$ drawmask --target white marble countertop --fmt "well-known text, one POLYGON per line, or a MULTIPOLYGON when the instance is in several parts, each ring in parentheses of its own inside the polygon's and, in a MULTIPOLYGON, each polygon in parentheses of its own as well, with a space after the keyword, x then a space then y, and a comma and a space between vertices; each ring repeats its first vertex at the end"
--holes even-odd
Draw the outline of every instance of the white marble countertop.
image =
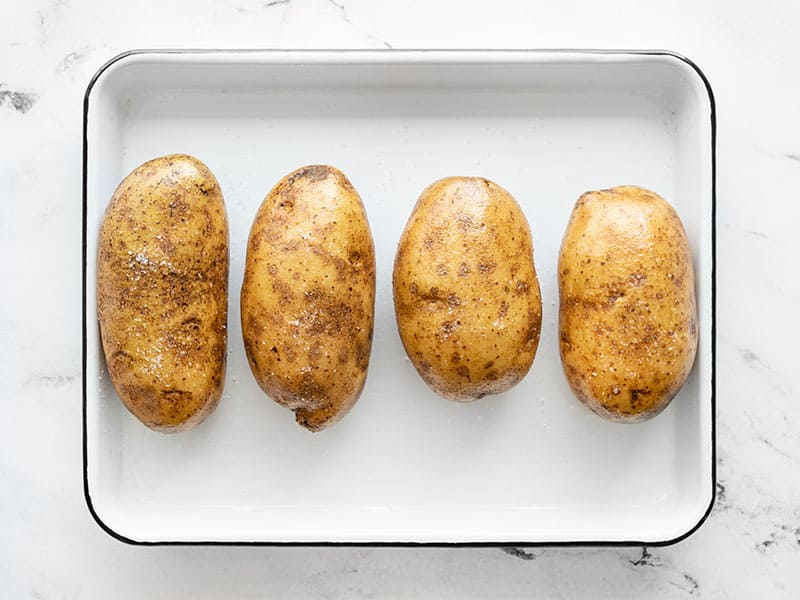
POLYGON ((800 391, 791 376, 797 357, 800 252, 789 235, 800 221, 800 55, 797 51, 800 4, 787 0, 758 4, 678 1, 673 3, 484 1, 242 0, 117 3, 80 0, 5 1, 0 8, 0 157, 2 280, 6 282, 0 317, 3 363, 0 387, 5 416, 0 423, 0 595, 9 598, 39 598, 384 597, 800 597, 800 391), (705 524, 684 542, 665 548, 348 548, 130 547, 111 538, 94 523, 84 503, 81 472, 81 125, 83 92, 93 73, 109 58, 126 49, 170 47, 267 48, 667 48, 691 57, 709 77, 717 99, 718 478, 716 506, 705 524))

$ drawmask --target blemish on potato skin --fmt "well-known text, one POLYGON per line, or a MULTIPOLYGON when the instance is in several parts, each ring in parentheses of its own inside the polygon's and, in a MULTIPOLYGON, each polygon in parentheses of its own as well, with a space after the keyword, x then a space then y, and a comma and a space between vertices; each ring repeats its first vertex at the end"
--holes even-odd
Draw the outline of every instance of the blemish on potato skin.
POLYGON ((287 304, 293 302, 295 298, 294 292, 292 286, 283 280, 277 277, 271 281, 272 291, 280 297, 280 301, 287 304))
POLYGON ((647 276, 643 273, 632 273, 630 276, 630 280, 631 284, 635 287, 640 287, 644 285, 647 280, 647 276))
POLYGON ((443 334, 448 335, 457 329, 458 325, 452 321, 446 321, 441 325, 440 330, 443 334))
POLYGON ((350 355, 350 351, 345 347, 339 350, 337 357, 337 361, 339 365, 346 365, 349 361, 350 355))
POLYGON ((508 314, 509 306, 508 302, 506 300, 502 300, 498 311, 498 319, 502 319, 508 314))

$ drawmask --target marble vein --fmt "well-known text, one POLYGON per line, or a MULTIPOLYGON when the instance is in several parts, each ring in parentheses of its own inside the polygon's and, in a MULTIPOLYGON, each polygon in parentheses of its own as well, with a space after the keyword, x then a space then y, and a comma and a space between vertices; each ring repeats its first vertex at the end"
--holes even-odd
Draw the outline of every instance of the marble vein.
POLYGON ((726 510, 730 508, 727 497, 727 488, 726 484, 723 480, 719 479, 716 484, 715 511, 722 511, 726 510))
POLYGON ((771 375, 765 379, 765 383, 776 393, 782 396, 791 396, 793 389, 791 383, 787 383, 782 377, 775 376, 775 372, 771 365, 769 364, 757 354, 749 348, 741 347, 737 349, 738 355, 747 367, 757 372, 761 372, 765 375, 771 375))
POLYGON ((764 555, 777 544, 782 544, 785 542, 792 546, 795 550, 800 550, 800 527, 795 527, 794 525, 778 524, 773 529, 768 535, 759 542, 755 544, 756 549, 764 555))
POLYGON ((537 557, 535 554, 528 552, 521 548, 517 547, 504 547, 500 549, 505 553, 511 556, 524 560, 528 561, 536 559, 537 557))
POLYGON ((35 94, 12 90, 8 88, 6 84, 0 82, 0 105, 6 105, 23 114, 27 113, 33 106, 38 98, 35 94))
POLYGON ((747 348, 738 348, 739 355, 746 364, 751 365, 757 364, 763 367, 766 366, 761 359, 756 353, 751 350, 747 348))
POLYGON ((794 456, 782 449, 778 447, 771 441, 767 438, 765 436, 759 435, 757 439, 766 446, 776 453, 785 458, 790 460, 794 460, 794 456))
POLYGON ((769 239, 769 236, 765 233, 761 231, 753 230, 743 230, 743 232, 749 235, 763 239, 769 239))
POLYGON ((683 573, 684 582, 689 585, 682 585, 673 583, 674 586, 682 590, 690 595, 694 595, 698 591, 699 587, 698 581, 693 577, 689 574, 683 573))
MULTIPOLYGON (((350 26, 355 27, 350 18, 347 12, 347 10, 344 4, 336 1, 337 0, 327 0, 331 5, 338 9, 341 14, 342 19, 350 26)), ((392 45, 386 41, 379 38, 367 32, 363 32, 366 36, 373 40, 378 42, 387 48, 392 49, 392 45)))
POLYGON ((74 50, 65 55, 58 65, 57 71, 62 73, 67 71, 86 57, 87 52, 84 50, 74 50))
POLYGON ((651 567, 659 567, 664 565, 663 561, 657 556, 651 553, 647 547, 642 547, 641 555, 638 559, 627 561, 632 565, 638 567, 642 566, 651 567))

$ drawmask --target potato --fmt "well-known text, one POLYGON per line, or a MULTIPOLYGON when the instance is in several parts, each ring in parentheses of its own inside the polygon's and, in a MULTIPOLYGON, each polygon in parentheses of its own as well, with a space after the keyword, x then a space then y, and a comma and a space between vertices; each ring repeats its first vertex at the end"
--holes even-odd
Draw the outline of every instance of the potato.
POLYGON ((438 394, 450 400, 469 401, 506 391, 518 383, 528 372, 536 354, 542 319, 541 297, 533 259, 532 239, 528 222, 514 198, 499 185, 479 177, 450 177, 435 182, 422 192, 399 242, 393 271, 393 290, 398 329, 406 352, 423 380, 438 394))
POLYGON ((313 165, 298 169, 281 180, 268 194, 258 210, 250 232, 241 297, 241 317, 245 349, 252 372, 263 391, 279 404, 294 411, 297 423, 311 431, 318 431, 339 420, 357 402, 366 380, 373 332, 375 285, 375 257, 372 236, 360 197, 344 174, 331 166, 313 165))
POLYGON ((144 424, 155 431, 170 432, 185 430, 203 421, 215 409, 223 390, 226 353, 228 258, 228 223, 221 189, 209 168, 192 156, 176 154, 157 158, 139 166, 120 183, 107 208, 100 230, 97 260, 97 309, 104 352, 111 380, 123 404, 144 424))
POLYGON ((679 217, 672 207, 656 193, 634 186, 621 187, 585 193, 576 203, 564 236, 559 256, 560 332, 560 354, 565 375, 575 395, 597 414, 614 421, 637 422, 651 418, 663 410, 683 385, 693 364, 698 338, 693 266, 688 240, 679 217))

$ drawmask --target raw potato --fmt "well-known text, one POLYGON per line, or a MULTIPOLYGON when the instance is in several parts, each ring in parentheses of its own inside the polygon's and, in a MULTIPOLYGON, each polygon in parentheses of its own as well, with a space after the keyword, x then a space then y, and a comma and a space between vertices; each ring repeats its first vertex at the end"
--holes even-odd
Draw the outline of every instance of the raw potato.
POLYGON ((560 328, 560 354, 566 377, 575 395, 596 413, 613 421, 638 422, 653 417, 664 409, 683 385, 693 365, 698 339, 693 265, 689 245, 682 223, 673 208, 657 194, 635 186, 625 186, 583 194, 576 203, 564 236, 559 257, 560 328))
POLYGON ((251 369, 260 387, 276 402, 294 411, 298 424, 312 431, 318 431, 339 420, 356 402, 365 384, 371 348, 375 291, 375 257, 372 236, 360 197, 344 174, 330 166, 315 165, 301 168, 288 175, 276 185, 261 204, 250 232, 241 298, 241 316, 245 348, 251 369))
POLYGON ((228 262, 228 224, 222 193, 210 169, 194 157, 177 154, 154 159, 136 168, 118 186, 105 213, 99 237, 97 264, 97 307, 103 347, 111 379, 122 402, 145 425, 156 431, 177 432, 198 424, 213 412, 220 398, 225 380, 228 262))
POLYGON ((398 328, 405 350, 422 378, 438 394, 450 400, 469 401, 506 391, 518 383, 530 369, 537 349, 542 321, 541 297, 533 260, 532 239, 528 222, 514 198, 496 183, 478 177, 451 177, 437 181, 424 190, 415 207, 400 240, 394 265, 393 288, 398 328))

